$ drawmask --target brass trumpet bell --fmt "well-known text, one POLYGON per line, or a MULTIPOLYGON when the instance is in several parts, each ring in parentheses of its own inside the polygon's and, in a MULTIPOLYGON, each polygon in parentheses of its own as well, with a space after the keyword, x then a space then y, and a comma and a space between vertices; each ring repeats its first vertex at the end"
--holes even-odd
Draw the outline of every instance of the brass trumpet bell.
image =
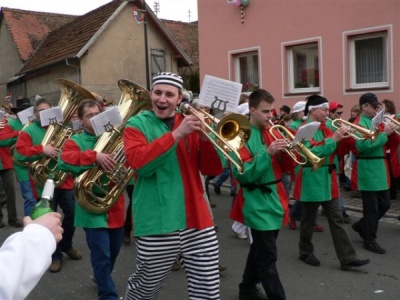
POLYGON ((204 126, 206 130, 201 130, 219 151, 221 151, 228 160, 237 168, 240 173, 244 173, 244 167, 238 150, 245 145, 250 137, 251 131, 249 119, 242 115, 233 113, 227 115, 220 120, 200 108, 195 108, 187 104, 182 104, 180 108, 184 115, 194 115, 204 126), (207 119, 216 125, 216 130, 214 130, 205 120, 207 119), (230 153, 234 153, 237 158, 238 162, 230 156, 230 153))

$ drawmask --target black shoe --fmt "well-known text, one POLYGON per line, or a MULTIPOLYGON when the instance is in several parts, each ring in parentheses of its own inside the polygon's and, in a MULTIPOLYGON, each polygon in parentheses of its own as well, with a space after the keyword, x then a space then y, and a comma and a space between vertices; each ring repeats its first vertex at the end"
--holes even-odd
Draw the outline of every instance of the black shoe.
POLYGON ((245 287, 241 284, 239 284, 239 299, 242 300, 268 300, 268 299, 261 291, 258 287, 254 286, 250 288, 251 287, 245 287))
POLYGON ((300 260, 301 260, 310 265, 315 266, 320 266, 321 263, 320 262, 315 256, 312 252, 311 254, 305 254, 300 256, 300 260))
POLYGON ((356 222, 351 225, 353 226, 351 226, 354 231, 358 233, 362 240, 366 239, 365 238, 365 237, 361 228, 360 227, 358 222, 356 222))
POLYGON ((352 267, 359 267, 367 264, 371 261, 368 259, 361 260, 359 259, 354 259, 354 260, 350 262, 345 264, 341 264, 341 269, 344 270, 351 270, 352 267))
POLYGON ((236 192, 231 192, 230 195, 231 197, 235 197, 236 196, 236 192))
POLYGON ((376 242, 371 242, 373 243, 364 243, 363 248, 371 252, 379 254, 385 254, 386 252, 386 250, 379 246, 380 245, 376 242))
POLYGON ((221 192, 220 187, 219 187, 215 185, 214 186, 214 191, 217 195, 221 195, 221 192))

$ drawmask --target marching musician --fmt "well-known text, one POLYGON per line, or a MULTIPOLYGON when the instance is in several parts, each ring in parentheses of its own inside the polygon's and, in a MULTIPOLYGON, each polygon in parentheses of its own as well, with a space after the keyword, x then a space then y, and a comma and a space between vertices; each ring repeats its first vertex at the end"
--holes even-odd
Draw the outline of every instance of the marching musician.
MULTIPOLYGON (((23 225, 21 220, 17 218, 16 199, 14 181, 15 176, 14 173, 14 166, 12 156, 10 149, 16 142, 19 132, 22 128, 22 124, 18 118, 14 119, 12 117, 8 117, 3 129, 0 130, 0 179, 5 192, 7 207, 9 225, 16 227, 22 227, 23 225)), ((16 99, 16 107, 11 108, 11 111, 16 114, 18 112, 31 106, 28 98, 16 99)), ((3 217, 3 213, 0 207, 0 228, 4 227, 3 217)), ((27 195, 22 192, 22 196, 27 195)))
MULTIPOLYGON (((122 193, 113 207, 108 211, 104 213, 95 213, 84 209, 77 201, 75 207, 75 226, 84 228, 86 236, 86 240, 90 250, 91 260, 94 277, 98 290, 98 299, 118 299, 116 288, 111 275, 116 259, 119 254, 123 241, 124 232, 123 228, 125 215, 124 212, 124 198, 122 193)), ((87 99, 80 102, 77 109, 78 116, 82 124, 83 129, 81 133, 76 134, 70 139, 66 141, 60 155, 58 160, 60 169, 67 172, 71 172, 72 176, 76 177, 86 171, 98 165, 105 171, 112 171, 115 165, 115 161, 110 154, 98 152, 93 150, 97 141, 100 136, 95 135, 93 126, 90 119, 101 112, 101 105, 97 100, 87 99)))
MULTIPOLYGON (((397 127, 392 123, 383 125, 382 123, 376 130, 380 132, 375 141, 368 139, 356 141, 354 151, 356 159, 353 166, 351 178, 351 188, 354 190, 360 190, 363 204, 363 217, 357 222, 353 223, 352 227, 354 231, 358 232, 363 241, 363 248, 374 253, 383 254, 387 251, 379 245, 376 240, 379 221, 390 208, 390 192, 389 194, 390 182, 388 164, 386 152, 391 146, 399 143, 399 136, 393 133, 397 127)), ((373 117, 376 115, 379 101, 374 93, 365 93, 360 97, 359 102, 361 114, 353 123, 359 126, 370 129, 373 117)))
MULTIPOLYGON (((24 200, 24 215, 29 217, 32 213, 33 209, 37 202, 36 198, 34 195, 32 186, 29 177, 29 165, 26 163, 21 163, 15 157, 13 162, 17 180, 20 186, 21 194, 24 200)), ((18 113, 32 106, 28 98, 22 98, 16 100, 16 107, 11 108, 12 112, 17 116, 15 119, 9 119, 8 124, 11 128, 16 134, 15 140, 13 144, 15 146, 18 136, 19 132, 23 129, 24 126, 18 116, 18 113)), ((12 156, 15 152, 11 153, 12 156)))
POLYGON ((186 271, 189 298, 208 299, 219 299, 218 243, 212 218, 204 196, 200 175, 219 175, 222 170, 221 161, 213 145, 204 134, 199 132, 202 127, 201 121, 194 115, 184 115, 175 111, 183 99, 182 93, 183 81, 177 74, 163 72, 155 75, 151 92, 152 110, 137 114, 129 120, 124 131, 124 147, 129 166, 133 168, 137 175, 133 197, 133 227, 137 250, 136 272, 129 277, 126 299, 155 299, 159 295, 165 279, 177 257, 186 271))
POLYGON ((302 203, 302 211, 300 229, 299 258, 307 264, 314 266, 320 266, 320 262, 314 254, 314 247, 312 241, 314 226, 317 216, 319 205, 325 210, 328 220, 331 235, 334 243, 336 254, 340 262, 341 270, 349 270, 353 267, 358 267, 369 263, 368 259, 362 260, 358 259, 345 228, 344 223, 338 201, 338 187, 334 162, 334 155, 340 153, 342 147, 344 152, 347 145, 339 143, 345 136, 347 129, 343 126, 333 133, 325 124, 326 119, 329 113, 329 105, 327 99, 318 95, 312 95, 307 98, 305 112, 308 117, 308 122, 316 121, 321 123, 319 127, 311 141, 305 141, 304 145, 311 150, 312 153, 321 158, 325 158, 324 162, 321 167, 314 171, 309 163, 301 167, 301 169, 296 178, 296 183, 294 191, 294 198, 299 199, 302 203))
MULTIPOLYGON (((61 269, 63 256, 62 252, 66 253, 72 260, 80 260, 82 257, 81 253, 73 246, 73 238, 75 230, 74 221, 74 208, 75 202, 72 191, 73 183, 72 177, 68 176, 66 180, 59 187, 55 189, 51 205, 52 209, 56 212, 59 205, 64 214, 62 223, 63 231, 63 238, 61 242, 57 244, 56 250, 52 256, 52 262, 49 268, 50 273, 58 273, 61 269)), ((51 158, 56 159, 60 150, 49 144, 43 147, 41 144, 46 132, 47 128, 41 126, 40 111, 51 108, 52 104, 47 99, 41 98, 34 103, 34 112, 35 120, 27 127, 21 131, 16 142, 15 157, 18 161, 25 162, 31 162, 39 160, 44 156, 51 158)), ((34 191, 36 198, 40 198, 43 187, 36 184, 34 191)))
MULTIPOLYGON (((244 174, 239 173, 237 168, 233 165, 233 173, 240 186, 231 214, 231 218, 249 227, 253 241, 251 245, 243 275, 243 279, 239 286, 239 299, 267 299, 258 289, 256 285, 260 280, 269 299, 285 299, 285 293, 276 268, 277 254, 276 240, 280 229, 288 222, 288 198, 281 180, 282 173, 280 168, 284 167, 288 170, 295 168, 295 163, 286 153, 282 152, 287 146, 287 142, 283 138, 275 140, 268 130, 268 126, 273 116, 274 98, 268 91, 261 89, 251 92, 249 101, 251 132, 250 138, 245 147, 241 148, 239 152, 244 164, 244 174)), ((280 137, 279 133, 275 131, 276 135, 280 137)))

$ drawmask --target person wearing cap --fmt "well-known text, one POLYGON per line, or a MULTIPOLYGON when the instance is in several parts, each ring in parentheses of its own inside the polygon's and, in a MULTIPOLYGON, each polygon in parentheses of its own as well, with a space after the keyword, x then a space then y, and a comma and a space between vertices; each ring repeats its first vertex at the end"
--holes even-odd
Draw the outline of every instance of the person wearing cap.
MULTIPOLYGON (((294 121, 290 123, 289 128, 294 131, 297 131, 300 126, 306 123, 307 118, 304 112, 307 101, 299 101, 295 103, 292 109, 292 117, 294 121)), ((300 222, 301 218, 301 214, 302 210, 301 203, 297 198, 295 202, 290 209, 288 225, 290 229, 295 230, 297 227, 296 221, 300 222)), ((294 171, 291 172, 291 178, 292 182, 296 182, 295 181, 296 176, 300 170, 301 165, 297 165, 294 171)), ((325 228, 321 225, 316 223, 314 230, 316 232, 323 232, 325 228)))
POLYGON ((133 197, 133 227, 137 251, 136 270, 129 278, 125 299, 156 299, 160 293, 166 277, 177 257, 186 270, 188 293, 189 298, 208 299, 219 299, 219 248, 213 221, 204 194, 200 174, 214 176, 222 173, 222 165, 218 153, 207 136, 199 130, 204 126, 196 116, 176 111, 183 99, 182 93, 183 81, 181 77, 172 73, 162 72, 154 76, 151 92, 152 110, 143 112, 132 117, 128 122, 123 135, 124 147, 128 165, 135 170, 137 176, 133 197))
MULTIPOLYGON (((75 206, 74 226, 84 228, 87 244, 90 250, 90 256, 94 279, 97 285, 97 294, 99 299, 119 299, 113 279, 111 275, 122 245, 124 235, 125 203, 124 196, 121 194, 114 204, 108 211, 101 213, 94 213, 85 209, 76 201, 75 206)), ((96 143, 101 136, 96 136, 91 119, 104 110, 100 102, 93 99, 85 99, 80 102, 77 109, 78 117, 82 124, 83 130, 79 133, 75 134, 65 142, 58 159, 58 165, 60 170, 68 172, 75 178, 86 171, 98 166, 105 171, 113 171, 115 166, 115 161, 111 154, 98 152, 94 151, 96 143)))
MULTIPOLYGON (((358 233, 363 241, 363 248, 374 253, 383 254, 387 251, 376 242, 379 221, 390 208, 390 182, 388 164, 386 157, 386 152, 391 146, 399 143, 399 136, 394 133, 396 126, 391 123, 389 124, 380 124, 378 128, 372 129, 380 132, 374 141, 370 139, 358 140, 355 141, 355 148, 353 149, 356 159, 352 168, 351 181, 351 188, 354 190, 360 190, 363 204, 363 217, 352 225, 353 230, 358 233)), ((359 102, 361 113, 359 117, 353 123, 364 128, 370 129, 373 117, 376 115, 379 102, 375 94, 371 93, 365 93, 360 97, 359 102)))
POLYGON ((362 260, 358 259, 345 227, 338 201, 338 192, 339 188, 336 179, 336 171, 333 163, 335 154, 347 149, 346 139, 342 142, 348 129, 343 126, 333 133, 325 124, 326 118, 329 112, 329 105, 327 99, 318 95, 312 95, 307 98, 305 112, 308 117, 307 123, 314 122, 320 123, 319 127, 310 141, 304 141, 303 143, 312 153, 321 158, 325 158, 323 164, 317 170, 313 170, 310 164, 303 165, 296 179, 296 184, 294 190, 294 198, 299 199, 302 203, 302 211, 300 229, 299 254, 299 258, 307 264, 314 266, 320 266, 320 261, 316 258, 312 241, 314 226, 320 205, 325 210, 329 224, 329 227, 335 249, 336 255, 339 261, 342 270, 349 270, 353 267, 358 267, 369 263, 368 259, 362 260))
MULTIPOLYGON (((16 205, 16 199, 14 181, 15 176, 14 169, 14 162, 11 153, 11 147, 15 144, 20 131, 22 129, 22 125, 19 119, 8 118, 7 122, 2 130, 0 130, 0 175, 6 197, 7 203, 8 221, 9 225, 16 227, 23 227, 22 221, 18 219, 16 205)), ((29 98, 16 99, 16 106, 11 108, 11 111, 15 114, 31 106, 29 98)), ((0 207, 0 228, 5 227, 3 220, 3 213, 0 207)), ((24 193, 21 186, 21 192, 24 199, 28 197, 28 193, 24 193)), ((36 203, 35 198, 29 197, 29 200, 36 203)), ((17 179, 20 174, 20 170, 17 170, 17 179)), ((26 175, 28 172, 26 169, 26 175)))
POLYGON ((299 101, 297 102, 296 102, 292 109, 292 118, 293 120, 288 127, 296 131, 304 122, 304 111, 306 103, 306 101, 299 101))
MULTIPOLYGON (((336 131, 336 127, 332 126, 332 121, 336 119, 341 119, 343 112, 343 106, 339 103, 335 101, 330 101, 329 104, 329 118, 326 122, 326 126, 332 130, 333 132, 336 131)), ((342 211, 342 215, 345 223, 347 224, 351 223, 351 218, 347 213, 345 204, 340 192, 340 188, 338 192, 339 194, 339 204, 342 211)), ((339 158, 336 154, 335 157, 334 162, 336 169, 337 179, 338 185, 339 183, 339 177, 340 171, 339 158)), ((343 155, 342 158, 343 160, 343 155)))
POLYGON ((275 99, 269 92, 263 89, 258 89, 250 94, 249 102, 251 133, 250 138, 244 147, 239 150, 240 156, 244 164, 244 172, 240 173, 236 166, 232 166, 234 177, 237 181, 239 189, 230 214, 232 219, 248 226, 250 230, 252 241, 248 255, 242 281, 239 285, 239 299, 268 299, 258 290, 257 283, 261 283, 269 299, 286 299, 285 292, 279 276, 276 264, 277 258, 277 248, 276 241, 280 230, 288 221, 288 197, 281 179, 282 169, 291 169, 295 168, 295 163, 284 150, 288 145, 278 130, 274 130, 272 135, 270 131, 270 121, 273 116, 273 111, 275 99))

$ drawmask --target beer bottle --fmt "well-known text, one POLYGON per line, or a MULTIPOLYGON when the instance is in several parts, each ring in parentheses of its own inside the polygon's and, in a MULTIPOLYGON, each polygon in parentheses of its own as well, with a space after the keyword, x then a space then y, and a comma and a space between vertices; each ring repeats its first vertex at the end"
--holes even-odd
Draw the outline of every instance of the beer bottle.
POLYGON ((45 214, 53 211, 50 206, 50 200, 52 200, 54 192, 55 187, 53 179, 47 179, 44 187, 40 201, 36 204, 33 210, 31 217, 34 220, 45 214))

